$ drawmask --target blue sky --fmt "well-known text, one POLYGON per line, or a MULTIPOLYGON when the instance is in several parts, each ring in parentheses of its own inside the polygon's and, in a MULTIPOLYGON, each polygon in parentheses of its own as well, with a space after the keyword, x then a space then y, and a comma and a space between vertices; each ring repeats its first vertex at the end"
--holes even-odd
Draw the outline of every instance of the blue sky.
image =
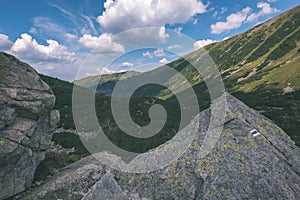
POLYGON ((67 80, 75 80, 80 70, 80 77, 84 76, 108 73, 112 73, 129 70, 144 71, 176 59, 176 55, 170 51, 176 49, 184 48, 184 52, 188 52, 212 42, 219 41, 245 31, 257 24, 275 16, 299 4, 300 0, 228 0, 224 1, 218 0, 118 0, 66 0, 62 1, 56 0, 27 0, 22 3, 18 0, 1 1, 0 16, 0 51, 11 53, 32 66, 41 73, 67 80), (171 40, 172 36, 178 37, 173 31, 186 35, 192 40, 180 45, 177 39, 166 45, 160 45, 150 48, 148 44, 144 49, 140 48, 144 45, 139 45, 140 49, 129 53, 129 46, 117 40, 117 36, 120 32, 143 27, 158 27, 153 32, 146 30, 133 32, 129 34, 135 37, 132 41, 137 42, 142 35, 141 41, 153 41, 158 40, 164 43, 171 40), (92 50, 100 56, 95 63, 86 59, 92 50), (108 60, 103 63, 98 60, 108 60), (115 61, 108 65, 111 60, 115 61))

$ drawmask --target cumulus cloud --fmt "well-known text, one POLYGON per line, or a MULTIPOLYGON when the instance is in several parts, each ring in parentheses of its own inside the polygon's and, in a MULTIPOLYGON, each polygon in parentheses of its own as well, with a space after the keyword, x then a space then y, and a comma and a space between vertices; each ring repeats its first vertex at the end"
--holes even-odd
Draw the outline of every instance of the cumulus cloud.
POLYGON ((251 11, 251 9, 250 7, 246 7, 241 11, 232 14, 227 17, 225 22, 218 22, 215 24, 211 25, 211 29, 213 34, 220 34, 227 31, 241 27, 241 26, 246 20, 248 16, 251 11))
POLYGON ((163 49, 158 49, 154 51, 154 55, 157 57, 164 57, 166 54, 163 49))
POLYGON ((9 49, 13 44, 13 42, 9 40, 9 37, 8 36, 4 34, 0 34, 0 51, 4 51, 9 49))
POLYGON ((16 40, 13 45, 9 51, 9 53, 13 54, 24 60, 35 62, 51 62, 58 63, 56 62, 65 63, 71 63, 75 62, 76 58, 76 54, 71 52, 68 52, 67 47, 64 46, 58 43, 57 41, 53 40, 46 40, 46 41, 48 45, 42 45, 40 44, 28 34, 26 33, 25 33, 21 35, 21 37, 16 40))
POLYGON ((111 0, 107 0, 104 4, 105 11, 101 15, 96 18, 101 27, 103 32, 118 33, 130 29, 134 28, 149 27, 161 27, 167 24, 176 24, 185 23, 197 14, 200 14, 206 12, 206 7, 201 1, 195 0, 149 0, 145 1, 137 0, 119 0, 115 1, 111 0))
POLYGON ((197 49, 198 49, 212 43, 217 42, 218 42, 218 41, 210 39, 206 39, 204 40, 200 40, 195 42, 194 44, 194 48, 197 49))
POLYGON ((165 58, 162 59, 158 62, 161 64, 166 64, 170 62, 165 58))
POLYGON ((169 50, 178 49, 182 48, 182 46, 177 44, 173 44, 175 45, 168 46, 167 49, 169 50))
POLYGON ((121 65, 121 67, 126 67, 130 68, 134 66, 134 64, 129 62, 123 62, 121 65))
MULTIPOLYGON (((251 8, 247 7, 245 8, 241 11, 232 14, 227 17, 225 22, 218 22, 215 24, 211 25, 211 32, 214 34, 220 34, 241 27, 242 24, 256 21, 261 17, 279 12, 280 11, 276 8, 272 7, 269 3, 264 2, 261 2, 257 3, 257 8, 261 10, 260 11, 256 13, 252 13, 251 8)), ((269 0, 273 2, 275 1, 273 0, 269 0)))
POLYGON ((109 67, 104 67, 102 68, 97 68, 97 74, 95 75, 110 74, 117 73, 117 71, 107 68, 109 67))
POLYGON ((118 73, 118 71, 110 69, 107 67, 103 67, 99 68, 95 68, 84 73, 84 77, 92 76, 96 76, 106 74, 111 74, 118 73))
POLYGON ((124 46, 118 43, 114 42, 111 35, 107 34, 103 34, 98 37, 95 37, 88 34, 84 34, 79 40, 79 43, 84 47, 89 50, 94 50, 98 52, 99 53, 108 55, 111 54, 121 53, 125 52, 124 46))
POLYGON ((144 53, 143 54, 144 57, 153 58, 154 57, 153 54, 148 51, 144 53))
POLYGON ((257 20, 261 17, 279 12, 279 10, 277 8, 271 7, 272 6, 268 3, 264 2, 260 2, 257 4, 257 8, 262 9, 257 13, 252 13, 252 14, 248 16, 247 21, 248 22, 252 22, 257 20))
POLYGON ((148 51, 144 53, 143 54, 144 57, 152 58, 155 57, 162 57, 166 56, 166 54, 164 50, 162 49, 157 49, 152 53, 151 53, 148 51))

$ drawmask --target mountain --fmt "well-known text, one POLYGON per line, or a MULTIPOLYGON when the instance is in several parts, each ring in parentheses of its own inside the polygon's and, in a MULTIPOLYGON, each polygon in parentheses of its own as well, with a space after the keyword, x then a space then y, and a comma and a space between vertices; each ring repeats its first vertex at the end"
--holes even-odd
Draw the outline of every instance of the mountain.
MULTIPOLYGON (((186 78, 195 90, 199 102, 200 114, 196 109, 190 125, 181 129, 177 126, 180 119, 180 108, 174 94, 165 88, 151 85, 139 89, 130 100, 130 114, 134 122, 141 126, 150 124, 149 110, 152 105, 159 104, 164 105, 168 118, 166 124, 157 136, 148 140, 129 137, 118 127, 112 115, 110 93, 121 75, 107 75, 97 90, 100 94, 95 94, 95 108, 99 123, 103 129, 106 136, 116 145, 126 150, 140 154, 128 165, 120 158, 109 153, 93 155, 98 157, 104 156, 114 156, 116 165, 131 170, 138 170, 140 165, 135 165, 133 161, 145 162, 152 158, 149 167, 165 160, 161 155, 166 152, 177 153, 172 144, 181 144, 190 134, 194 134, 192 145, 173 163, 156 171, 145 173, 127 173, 109 167, 97 160, 85 149, 75 128, 72 110, 72 95, 74 84, 47 76, 39 77, 35 71, 26 64, 7 54, 0 54, 1 71, 0 135, 0 173, 1 199, 16 195, 12 199, 171 199, 300 199, 299 189, 300 185, 300 150, 293 140, 299 143, 299 110, 300 106, 299 73, 297 62, 299 58, 299 6, 246 32, 221 42, 212 44, 205 47, 221 72, 226 89, 229 93, 225 93, 214 102, 210 102, 207 86, 201 77, 186 60, 192 60, 200 66, 201 49, 191 53, 169 64, 186 78), (206 138, 209 133, 208 126, 212 111, 209 106, 225 98, 227 105, 224 127, 218 139, 208 155, 204 156, 202 147, 208 144, 206 138), (51 140, 53 126, 57 122, 58 112, 52 111, 55 98, 53 94, 57 97, 54 108, 61 111, 61 121, 51 140), (34 124, 39 128, 35 129, 30 124, 34 124), (293 141, 285 132, 291 136, 293 141)), ((80 83, 89 89, 79 88, 87 95, 93 95, 91 91, 98 82, 98 77, 89 77, 80 83)), ((185 85, 178 81, 176 74, 167 81, 177 93, 187 94, 185 85)), ((164 72, 165 68, 161 67, 153 71, 141 74, 134 74, 121 81, 136 80, 164 72)), ((184 109, 193 110, 195 105, 187 105, 184 109)))
MULTIPOLYGON (((300 5, 293 9, 268 21, 253 28, 245 33, 236 36, 222 42, 209 45, 205 48, 211 55, 222 74, 226 90, 232 93, 248 105, 271 119, 280 126, 300 145, 300 137, 299 133, 300 125, 299 121, 300 117, 300 69, 298 64, 300 60, 300 5)), ((198 86, 202 83, 198 83, 198 86)))
MULTIPOLYGON (((196 131, 197 133, 191 145, 179 159, 170 165, 154 172, 144 173, 127 173, 112 169, 104 165, 92 156, 83 159, 63 169, 43 185, 33 188, 27 194, 21 195, 22 199, 102 199, 231 199, 300 199, 300 193, 298 189, 300 185, 300 150, 288 136, 274 123, 248 107, 230 94, 225 94, 221 97, 227 100, 228 108, 226 112, 226 120, 224 128, 216 145, 206 157, 202 157, 201 146, 207 133, 210 116, 210 109, 203 111, 194 118, 194 123, 185 130, 184 134, 144 154, 139 155, 136 159, 146 162, 149 157, 158 156, 169 148, 173 140, 182 141, 189 132, 196 131), (255 128, 261 133, 255 137, 249 132, 255 128)), ((121 160, 118 166, 122 166, 121 160)))
MULTIPOLYGON (((297 62, 299 62, 300 56, 300 5, 293 9, 255 27, 244 33, 240 34, 221 42, 211 44, 204 47, 214 61, 220 72, 224 81, 227 90, 231 92, 240 91, 246 93, 257 91, 265 91, 274 90, 281 93, 287 93, 299 90, 300 86, 300 74, 297 62)), ((201 84, 202 78, 192 70, 192 66, 188 64, 186 60, 190 60, 194 63, 200 65, 202 59, 198 59, 197 55, 201 55, 200 50, 198 50, 179 59, 167 65, 175 68, 189 80, 194 85, 201 84)), ((160 92, 159 96, 163 97, 164 92, 160 92)))
POLYGON ((132 77, 133 76, 135 76, 141 74, 140 72, 133 71, 129 71, 127 72, 111 74, 106 74, 99 76, 91 76, 78 80, 77 79, 74 83, 77 85, 91 89, 93 91, 97 91, 97 93, 109 96, 112 94, 112 88, 114 88, 117 82, 117 81, 132 77))
MULTIPOLYGON (((243 80, 240 79, 256 67, 258 62, 263 62, 272 51, 271 51, 250 64, 242 63, 258 49, 260 45, 267 45, 267 42, 271 36, 279 41, 276 46, 280 46, 281 42, 286 41, 295 41, 299 48, 299 40, 292 40, 288 37, 290 29, 285 27, 298 23, 299 11, 299 6, 246 32, 222 42, 209 45, 205 47, 211 54, 220 70, 227 90, 237 97, 245 103, 270 119, 282 128, 295 141, 298 146, 300 145, 299 127, 300 111, 300 95, 299 88, 294 86, 299 80, 299 70, 295 70, 296 66, 294 63, 299 59, 299 51, 295 48, 287 51, 283 51, 284 56, 278 60, 286 62, 278 67, 274 66, 277 60, 243 80), (274 84, 263 84, 258 87, 250 87, 250 85, 260 81, 264 81, 275 82, 274 84), (289 82, 292 89, 288 90, 284 94, 284 81, 289 82), (231 55, 238 58, 237 60, 228 59, 231 55), (246 88, 251 88, 250 91, 242 91, 246 88), (265 35, 263 39, 258 35, 265 35), (279 75, 284 75, 284 77, 275 77, 279 75), (225 69, 232 72, 228 74, 225 69), (224 54, 228 56, 222 56, 224 54)), ((98 94, 96 108, 98 113, 105 113, 106 119, 100 120, 104 130, 115 140, 117 144, 125 144, 125 148, 140 149, 140 145, 144 147, 144 152, 163 143, 174 136, 172 122, 178 118, 178 109, 173 95, 163 88, 150 86, 143 88, 136 93, 131 104, 131 114, 135 121, 141 124, 149 122, 148 111, 150 106, 145 106, 144 102, 151 102, 155 101, 164 105, 168 105, 169 116, 173 116, 169 124, 160 134, 168 137, 157 138, 155 141, 144 141, 143 145, 123 137, 119 137, 122 133, 114 122, 110 109, 110 98, 98 94), (110 127, 106 127, 108 122, 110 122, 110 127), (113 131, 109 133, 112 128, 113 131)), ((40 166, 36 178, 39 180, 51 175, 55 174, 56 170, 87 155, 84 150, 85 148, 81 143, 79 137, 70 133, 75 133, 75 127, 72 116, 72 99, 73 84, 54 78, 41 75, 43 80, 50 85, 56 97, 55 109, 59 109, 61 114, 61 120, 60 127, 64 128, 62 132, 54 134, 53 142, 67 148, 75 146, 75 153, 69 155, 52 152, 47 154, 45 159, 40 166)), ((207 93, 207 87, 198 74, 194 73, 192 68, 182 58, 169 64, 183 74, 192 83, 193 87, 197 92, 200 110, 208 108, 210 104, 210 98, 207 93)), ((113 87, 121 74, 101 76, 100 84, 105 85, 106 89, 105 94, 110 96, 113 87)), ((90 77, 79 83, 89 88, 94 87, 100 77, 90 77)), ((189 59, 196 59, 199 50, 186 56, 189 59)), ((160 68, 150 72, 147 72, 145 76, 157 73, 162 69, 160 68)), ((136 75, 133 71, 134 77, 130 76, 132 78, 136 78, 144 75, 136 75)), ((277 48, 272 48, 273 51, 277 48)))
MULTIPOLYGON (((204 47, 214 61, 220 72, 225 85, 226 90, 234 95, 251 107, 257 110, 271 119, 282 128, 300 145, 300 137, 299 133, 300 125, 299 121, 300 117, 300 72, 298 64, 300 60, 300 5, 286 12, 257 26, 244 33, 240 34, 221 42, 214 43, 204 47)), ((203 49, 200 49, 166 65, 175 69, 187 79, 197 93, 199 103, 201 109, 208 108, 210 99, 206 85, 201 76, 193 67, 190 63, 197 65, 201 65, 202 59, 199 59, 199 55, 202 55, 203 49)), ((163 100, 174 99, 174 96, 169 89, 153 85, 149 85, 136 92, 134 96, 146 96, 155 97, 163 100)), ((182 85, 177 76, 174 76, 169 79, 168 83, 178 93, 184 92, 187 88, 182 85)), ((150 77, 165 71, 164 66, 152 71, 128 78, 133 80, 143 79, 143 77, 150 77)), ((115 85, 115 79, 113 79, 113 84, 105 84, 105 92, 98 90, 99 93, 110 95, 115 85)), ((102 85, 100 82, 99 86, 101 89, 102 85)))

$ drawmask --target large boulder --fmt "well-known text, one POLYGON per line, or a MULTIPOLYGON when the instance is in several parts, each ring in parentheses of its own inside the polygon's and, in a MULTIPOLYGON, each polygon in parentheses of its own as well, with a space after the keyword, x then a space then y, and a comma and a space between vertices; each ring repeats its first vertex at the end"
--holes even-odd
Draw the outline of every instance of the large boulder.
POLYGON ((44 159, 46 151, 50 143, 52 137, 51 132, 55 130, 57 122, 59 121, 59 112, 52 109, 55 102, 55 97, 52 91, 48 85, 42 81, 36 71, 27 64, 20 61, 15 57, 5 53, 0 53, 0 199, 4 199, 14 195, 23 191, 27 188, 31 186, 37 165, 44 159))
MULTIPOLYGON (((271 121, 248 107, 230 94, 224 94, 221 99, 227 102, 226 116, 223 130, 216 144, 207 156, 203 157, 200 150, 207 132, 211 113, 210 109, 201 112, 194 120, 198 122, 185 129, 186 133, 196 130, 197 132, 193 142, 182 156, 172 164, 154 172, 144 173, 127 173, 109 168, 96 159, 97 155, 85 158, 65 168, 42 185, 32 189, 21 197, 21 199, 32 200, 44 199, 85 200, 91 199, 100 200, 112 199, 116 200, 131 199, 137 200, 156 199, 216 199, 300 199, 300 150, 290 138, 277 126, 271 121), (261 135, 255 136, 250 133, 255 128, 261 135)), ((168 143, 175 139, 179 141, 185 138, 173 138, 172 140, 136 158, 145 161, 150 155, 159 154, 169 148, 168 143)))

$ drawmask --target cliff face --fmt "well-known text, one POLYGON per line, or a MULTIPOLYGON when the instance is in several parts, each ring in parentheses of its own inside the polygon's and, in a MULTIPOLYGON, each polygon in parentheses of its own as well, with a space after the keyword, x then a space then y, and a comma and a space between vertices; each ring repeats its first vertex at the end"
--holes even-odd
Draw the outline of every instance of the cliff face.
MULTIPOLYGON (((24 195, 22 199, 83 199, 87 200, 121 199, 230 199, 300 199, 300 150, 288 136, 274 123, 248 107, 240 101, 229 94, 224 94, 228 107, 226 111, 226 121, 220 137, 214 148, 206 157, 202 158, 200 150, 206 134, 210 118, 210 110, 205 110, 195 117, 193 125, 184 130, 188 132, 197 131, 193 142, 182 156, 172 164, 157 171, 149 173, 133 174, 111 169, 101 163, 91 156, 86 158, 67 167, 47 182, 24 195), (262 134, 255 136, 249 133, 255 128, 262 134)), ((147 160, 148 155, 159 154, 169 147, 168 142, 142 155, 136 159, 147 160)), ((179 141, 185 139, 179 137, 175 139, 179 141)))
POLYGON ((51 140, 51 133, 56 127, 56 125, 59 120, 59 112, 52 109, 55 102, 55 97, 49 86, 42 81, 34 69, 10 55, 4 53, 0 53, 0 199, 7 198, 23 191, 31 185, 34 177, 34 173, 37 165, 44 159, 45 153, 51 140))

